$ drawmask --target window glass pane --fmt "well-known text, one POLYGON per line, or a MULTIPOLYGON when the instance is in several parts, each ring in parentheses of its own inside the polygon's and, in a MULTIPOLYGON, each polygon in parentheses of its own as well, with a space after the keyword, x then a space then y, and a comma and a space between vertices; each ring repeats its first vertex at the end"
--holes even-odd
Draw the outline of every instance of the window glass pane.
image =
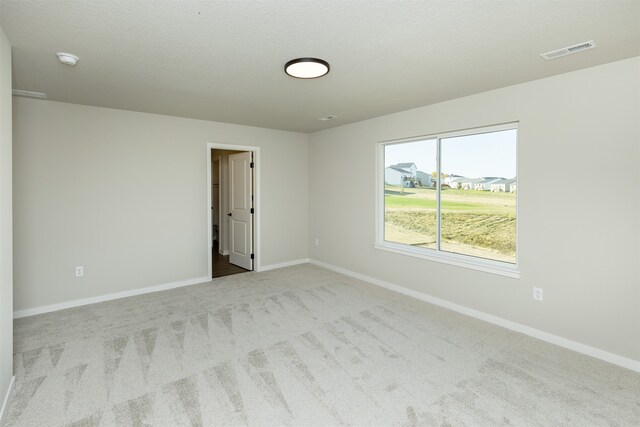
POLYGON ((435 139, 419 141, 385 145, 384 150, 384 240, 391 242, 435 249, 436 245, 437 216, 436 207, 437 196, 434 181, 436 166, 437 143, 435 139))
POLYGON ((441 171, 443 175, 443 187, 441 193, 441 235, 440 250, 511 263, 516 263, 516 130, 503 131, 441 139, 441 171))

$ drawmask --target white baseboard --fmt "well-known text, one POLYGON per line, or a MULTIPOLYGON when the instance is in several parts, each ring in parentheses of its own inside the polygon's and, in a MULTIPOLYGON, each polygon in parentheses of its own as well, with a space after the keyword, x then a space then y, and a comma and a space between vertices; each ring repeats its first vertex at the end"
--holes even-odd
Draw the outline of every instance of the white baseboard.
POLYGON ((435 297, 384 281, 317 260, 311 259, 310 263, 399 293, 475 318, 548 342, 625 368, 635 371, 640 373, 640 362, 571 340, 524 325, 435 297))
POLYGON ((2 406, 0 410, 0 426, 2 426, 4 421, 5 412, 8 407, 8 404, 12 395, 14 389, 15 381, 15 376, 13 376, 11 380, 8 388, 6 392, 2 406))
MULTIPOLYGON (((208 282, 212 280, 210 277, 201 277, 187 280, 131 290, 82 299, 74 300, 56 304, 14 311, 14 319, 26 317, 81 306, 133 296, 187 286, 208 282)), ((265 271, 292 266, 300 264, 309 263, 309 258, 294 260, 282 263, 265 266, 260 267, 259 271, 265 271)))
POLYGON ((302 264, 308 263, 311 261, 307 258, 303 259, 301 259, 275 264, 265 266, 261 266, 259 270, 258 271, 262 272, 276 269, 288 267, 297 265, 302 264))
POLYGON ((149 293, 209 282, 211 277, 202 277, 189 279, 182 281, 174 282, 153 286, 125 291, 76 300, 50 305, 14 311, 14 319, 36 315, 75 307, 134 296, 149 293))

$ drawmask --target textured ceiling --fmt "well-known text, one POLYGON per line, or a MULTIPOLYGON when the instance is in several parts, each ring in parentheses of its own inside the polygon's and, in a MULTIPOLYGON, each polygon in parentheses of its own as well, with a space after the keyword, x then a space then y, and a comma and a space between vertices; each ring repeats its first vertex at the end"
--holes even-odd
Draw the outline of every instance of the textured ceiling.
POLYGON ((640 55, 640 0, 440 1, 286 1, 48 0, 0 0, 0 23, 13 46, 14 88, 43 92, 52 100, 288 130, 309 132, 617 60, 640 55), (319 80, 296 80, 283 73, 284 62, 300 56, 316 56, 331 62, 331 72, 319 80), (538 54, 588 40, 596 40, 598 48, 546 62, 538 54), (67 51, 81 57, 74 69, 57 63, 54 52, 67 51), (331 113, 339 118, 325 123, 316 119, 331 113))

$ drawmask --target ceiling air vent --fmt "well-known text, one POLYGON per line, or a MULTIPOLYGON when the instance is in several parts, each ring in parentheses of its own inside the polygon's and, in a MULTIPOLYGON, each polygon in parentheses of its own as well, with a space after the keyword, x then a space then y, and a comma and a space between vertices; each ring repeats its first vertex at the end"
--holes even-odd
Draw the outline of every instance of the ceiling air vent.
POLYGON ((591 49, 597 46, 593 40, 584 42, 567 47, 544 53, 539 56, 546 60, 550 60, 569 55, 582 51, 586 50, 591 49))
POLYGON ((25 90, 13 89, 12 92, 13 95, 40 99, 46 99, 46 95, 45 93, 30 91, 25 90))
POLYGON ((332 120, 337 118, 337 116, 335 115, 329 115, 322 117, 317 120, 323 121, 327 121, 332 120))

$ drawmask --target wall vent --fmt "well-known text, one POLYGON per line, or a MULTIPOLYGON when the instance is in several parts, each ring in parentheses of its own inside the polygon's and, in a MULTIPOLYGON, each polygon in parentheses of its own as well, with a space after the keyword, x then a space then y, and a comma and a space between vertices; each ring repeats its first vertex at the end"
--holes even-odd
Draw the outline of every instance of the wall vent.
POLYGON ((540 56, 546 60, 550 60, 569 55, 582 51, 586 50, 591 49, 597 46, 593 40, 584 42, 563 48, 540 54, 540 56))

